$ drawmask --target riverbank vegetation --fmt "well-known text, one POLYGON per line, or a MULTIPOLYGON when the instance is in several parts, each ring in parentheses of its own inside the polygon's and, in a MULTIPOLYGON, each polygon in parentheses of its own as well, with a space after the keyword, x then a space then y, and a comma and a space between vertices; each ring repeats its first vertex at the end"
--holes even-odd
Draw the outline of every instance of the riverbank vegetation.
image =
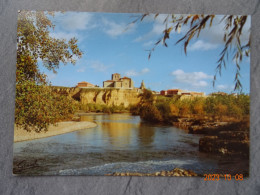
POLYGON ((249 118, 249 113, 250 99, 249 95, 243 94, 234 95, 230 94, 225 95, 215 94, 211 95, 213 96, 206 97, 186 98, 182 99, 181 96, 168 97, 162 96, 154 96, 150 90, 145 90, 143 94, 140 95, 141 99, 139 104, 130 108, 131 113, 135 114, 140 116, 143 120, 153 122, 162 122, 169 123, 173 122, 178 118, 183 118, 206 119, 212 121, 239 121, 246 118, 249 118))

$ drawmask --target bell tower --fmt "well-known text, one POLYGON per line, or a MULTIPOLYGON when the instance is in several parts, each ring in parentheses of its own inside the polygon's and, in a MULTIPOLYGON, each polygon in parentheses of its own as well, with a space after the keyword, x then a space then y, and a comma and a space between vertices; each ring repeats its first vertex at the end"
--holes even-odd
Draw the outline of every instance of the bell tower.
POLYGON ((112 74, 112 80, 114 81, 118 81, 120 78, 120 74, 116 73, 112 74))
POLYGON ((146 88, 143 80, 142 81, 140 88, 141 90, 142 88, 142 90, 146 88))

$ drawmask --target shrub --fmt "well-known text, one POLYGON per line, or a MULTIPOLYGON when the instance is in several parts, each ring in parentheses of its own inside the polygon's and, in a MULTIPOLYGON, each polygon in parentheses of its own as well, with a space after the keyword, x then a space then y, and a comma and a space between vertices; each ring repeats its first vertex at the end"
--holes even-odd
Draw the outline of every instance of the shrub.
POLYGON ((172 104, 170 104, 170 110, 172 115, 179 115, 179 109, 176 105, 172 104))
POLYGON ((129 108, 130 112, 134 115, 139 115, 140 113, 140 106, 138 105, 130 105, 129 108))
POLYGON ((220 103, 218 103, 218 104, 214 106, 214 108, 216 115, 221 116, 227 115, 228 106, 227 108, 227 106, 220 103))
POLYGON ((171 118, 171 113, 170 104, 167 102, 161 102, 163 103, 156 104, 156 108, 160 111, 161 115, 165 121, 169 120, 170 116, 171 118))
POLYGON ((146 121, 155 122, 159 122, 163 121, 163 119, 159 110, 153 105, 147 105, 140 108, 140 115, 141 119, 145 120, 146 121))

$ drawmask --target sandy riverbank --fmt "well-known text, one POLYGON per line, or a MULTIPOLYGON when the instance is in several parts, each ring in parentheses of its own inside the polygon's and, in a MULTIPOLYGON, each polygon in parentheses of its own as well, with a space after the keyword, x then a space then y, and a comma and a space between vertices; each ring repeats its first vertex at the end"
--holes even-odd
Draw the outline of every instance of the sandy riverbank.
POLYGON ((81 122, 68 121, 64 122, 60 122, 56 125, 58 126, 50 125, 48 131, 46 132, 42 132, 38 133, 33 131, 29 132, 28 132, 25 130, 20 128, 14 127, 14 142, 18 142, 30 140, 43 138, 57 135, 71 132, 88 128, 92 128, 97 126, 97 124, 92 122, 81 122))

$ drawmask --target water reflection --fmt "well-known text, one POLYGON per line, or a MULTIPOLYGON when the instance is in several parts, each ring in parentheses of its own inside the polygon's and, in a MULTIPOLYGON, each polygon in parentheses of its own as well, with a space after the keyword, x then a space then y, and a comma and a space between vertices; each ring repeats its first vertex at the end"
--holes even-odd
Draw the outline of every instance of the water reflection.
POLYGON ((156 129, 152 126, 146 125, 146 124, 141 122, 138 127, 137 129, 138 129, 139 144, 142 146, 148 146, 152 144, 154 140, 155 130, 156 129))
POLYGON ((133 125, 128 123, 124 123, 108 122, 104 122, 99 128, 103 130, 103 134, 106 135, 108 135, 110 139, 109 140, 111 144, 112 145, 116 147, 126 147, 129 145, 131 145, 131 141, 133 140, 134 135, 134 131, 132 131, 133 125))
MULTIPOLYGON (((128 114, 115 114, 111 115, 97 114, 92 115, 85 115, 81 116, 81 121, 89 121, 97 123, 97 126, 98 127, 77 132, 78 139, 84 140, 88 140, 88 144, 91 144, 94 140, 95 144, 100 143, 103 148, 108 149, 125 149, 129 150, 136 149, 150 149, 151 147, 161 149, 174 148, 172 147, 176 146, 180 147, 178 139, 180 139, 184 136, 189 136, 188 140, 189 139, 196 141, 198 139, 191 138, 190 135, 184 134, 184 132, 172 127, 155 126, 151 124, 141 122, 140 118, 132 116, 128 114)), ((186 144, 182 145, 182 146, 186 147, 186 144)))
POLYGON ((79 139, 83 139, 81 138, 87 136, 92 136, 93 139, 93 131, 95 131, 94 133, 98 137, 105 142, 108 141, 110 146, 119 149, 130 147, 135 144, 136 140, 136 129, 138 129, 138 122, 140 121, 133 122, 131 116, 122 114, 107 115, 99 114, 101 115, 96 114, 98 115, 85 115, 81 116, 81 121, 88 121, 95 122, 99 125, 91 131, 84 131, 84 133, 81 132, 77 135, 79 135, 79 139))

